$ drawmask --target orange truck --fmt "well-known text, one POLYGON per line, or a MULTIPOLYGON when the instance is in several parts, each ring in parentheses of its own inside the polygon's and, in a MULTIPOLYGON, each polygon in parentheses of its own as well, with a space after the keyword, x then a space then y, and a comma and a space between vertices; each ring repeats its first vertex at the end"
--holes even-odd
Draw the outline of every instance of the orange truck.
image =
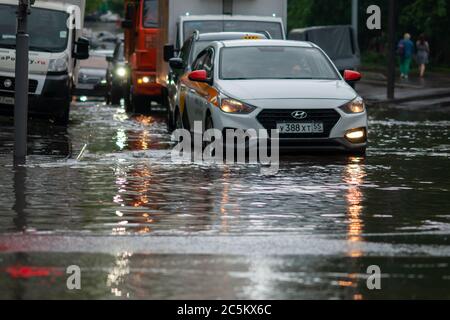
POLYGON ((125 107, 128 112, 145 113, 151 111, 152 101, 167 106, 168 60, 178 54, 184 42, 197 30, 201 33, 234 31, 235 32, 249 32, 266 33, 270 38, 279 39, 286 39, 285 31, 287 12, 287 0, 125 0, 125 18, 121 25, 125 31, 125 57, 128 62, 129 70, 129 79, 125 96, 125 107))

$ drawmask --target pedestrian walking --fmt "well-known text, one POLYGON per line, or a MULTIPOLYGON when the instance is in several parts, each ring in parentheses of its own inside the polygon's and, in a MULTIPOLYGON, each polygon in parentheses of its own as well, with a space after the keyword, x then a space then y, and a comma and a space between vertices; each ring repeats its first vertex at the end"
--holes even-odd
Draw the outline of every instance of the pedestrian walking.
POLYGON ((416 57, 417 63, 419 66, 420 77, 423 78, 425 74, 426 69, 426 65, 429 63, 429 59, 430 49, 429 44, 426 40, 425 34, 421 34, 416 44, 416 50, 417 54, 416 57))
POLYGON ((409 33, 405 33, 404 37, 403 38, 399 43, 397 49, 398 54, 400 57, 400 64, 401 78, 406 79, 408 79, 410 70, 411 63, 414 52, 414 44, 411 40, 411 36, 409 33))

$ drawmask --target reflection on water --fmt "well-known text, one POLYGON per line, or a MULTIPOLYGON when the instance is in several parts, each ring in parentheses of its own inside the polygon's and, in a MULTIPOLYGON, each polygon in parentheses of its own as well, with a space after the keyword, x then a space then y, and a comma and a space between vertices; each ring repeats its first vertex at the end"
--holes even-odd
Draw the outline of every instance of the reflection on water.
MULTIPOLYGON (((268 237, 307 236, 310 240, 341 239, 345 254, 330 254, 331 248, 322 256, 318 245, 317 256, 297 255, 240 257, 222 255, 219 250, 215 256, 173 255, 142 255, 122 247, 119 254, 103 255, 99 261, 89 254, 56 254, 41 256, 29 253, 19 258, 13 254, 0 254, 0 266, 29 266, 35 268, 50 267, 60 271, 64 263, 79 263, 91 273, 81 297, 156 298, 337 298, 366 299, 379 296, 365 287, 367 265, 379 264, 391 285, 385 295, 394 297, 435 296, 443 293, 450 276, 447 258, 415 256, 388 258, 383 251, 374 258, 374 252, 387 243, 415 245, 448 246, 450 219, 448 156, 450 152, 448 119, 416 119, 412 116, 378 112, 371 116, 371 147, 366 158, 342 156, 322 157, 304 155, 282 159, 279 175, 272 177, 261 176, 258 166, 177 165, 170 162, 171 141, 162 118, 157 116, 128 117, 123 109, 101 105, 79 104, 74 109, 72 122, 68 130, 36 124, 31 131, 29 164, 25 166, 12 166, 12 127, 6 119, 1 120, 0 144, 0 234, 18 233, 74 236, 93 235, 136 236, 143 241, 156 236, 188 237, 201 235, 207 243, 218 237, 264 236, 268 237), (72 160, 86 143, 88 148, 81 161, 72 160), (373 245, 371 254, 364 250, 364 245, 373 245), (421 285, 429 290, 417 293, 421 285)), ((36 297, 40 291, 33 277, 28 284, 0 275, 0 297, 25 296, 36 297)), ((48 295, 70 294, 49 284, 52 288, 48 295)), ((288 240, 285 249, 295 249, 299 244, 288 240)), ((186 242, 185 252, 198 252, 186 242)), ((0 241, 0 251, 7 250, 0 241)))

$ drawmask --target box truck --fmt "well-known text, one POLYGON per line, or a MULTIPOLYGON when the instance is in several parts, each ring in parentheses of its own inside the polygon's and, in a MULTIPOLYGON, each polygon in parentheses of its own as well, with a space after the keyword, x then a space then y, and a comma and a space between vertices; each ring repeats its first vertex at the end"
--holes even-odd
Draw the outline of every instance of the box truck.
POLYGON ((289 40, 304 41, 310 41, 321 47, 333 61, 340 72, 343 74, 344 70, 356 70, 360 67, 361 61, 360 54, 360 50, 356 34, 351 25, 336 25, 334 26, 318 26, 300 29, 295 29, 291 30, 288 36, 289 40))
MULTIPOLYGON (((58 124, 65 125, 69 122, 70 105, 72 98, 72 90, 78 79, 78 60, 89 58, 89 41, 81 37, 85 6, 85 0, 67 0, 65 1, 35 1, 30 8, 30 14, 28 18, 29 50, 29 114, 50 119, 58 124)), ((13 114, 14 108, 15 74, 15 49, 17 0, 0 0, 0 113, 13 114)))
POLYGON ((184 42, 196 31, 203 33, 231 31, 265 33, 269 38, 286 39, 285 30, 287 15, 287 0, 125 0, 125 18, 123 25, 125 32, 125 55, 130 68, 130 77, 125 100, 126 111, 148 111, 153 100, 166 104, 168 66, 167 62, 182 46, 184 42))

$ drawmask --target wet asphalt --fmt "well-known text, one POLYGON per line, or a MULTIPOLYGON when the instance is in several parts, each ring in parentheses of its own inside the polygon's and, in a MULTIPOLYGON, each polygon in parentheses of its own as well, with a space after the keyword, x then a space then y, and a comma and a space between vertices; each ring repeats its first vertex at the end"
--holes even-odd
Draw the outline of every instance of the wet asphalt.
POLYGON ((427 112, 398 108, 370 108, 370 146, 366 156, 301 154, 282 157, 278 175, 262 176, 258 165, 241 165, 175 164, 170 159, 171 140, 161 115, 128 116, 121 107, 103 105, 100 101, 74 104, 69 128, 58 128, 41 121, 31 121, 29 132, 29 158, 26 166, 12 166, 13 130, 11 118, 0 118, 0 299, 73 298, 176 299, 337 299, 420 298, 450 298, 450 169, 450 113, 437 111, 427 112), (79 265, 82 272, 82 289, 71 291, 66 288, 66 268, 71 265, 79 265), (369 290, 367 286, 367 267, 378 265, 382 272, 382 290, 369 290), (80 160, 75 160, 85 145, 86 150, 80 160))

